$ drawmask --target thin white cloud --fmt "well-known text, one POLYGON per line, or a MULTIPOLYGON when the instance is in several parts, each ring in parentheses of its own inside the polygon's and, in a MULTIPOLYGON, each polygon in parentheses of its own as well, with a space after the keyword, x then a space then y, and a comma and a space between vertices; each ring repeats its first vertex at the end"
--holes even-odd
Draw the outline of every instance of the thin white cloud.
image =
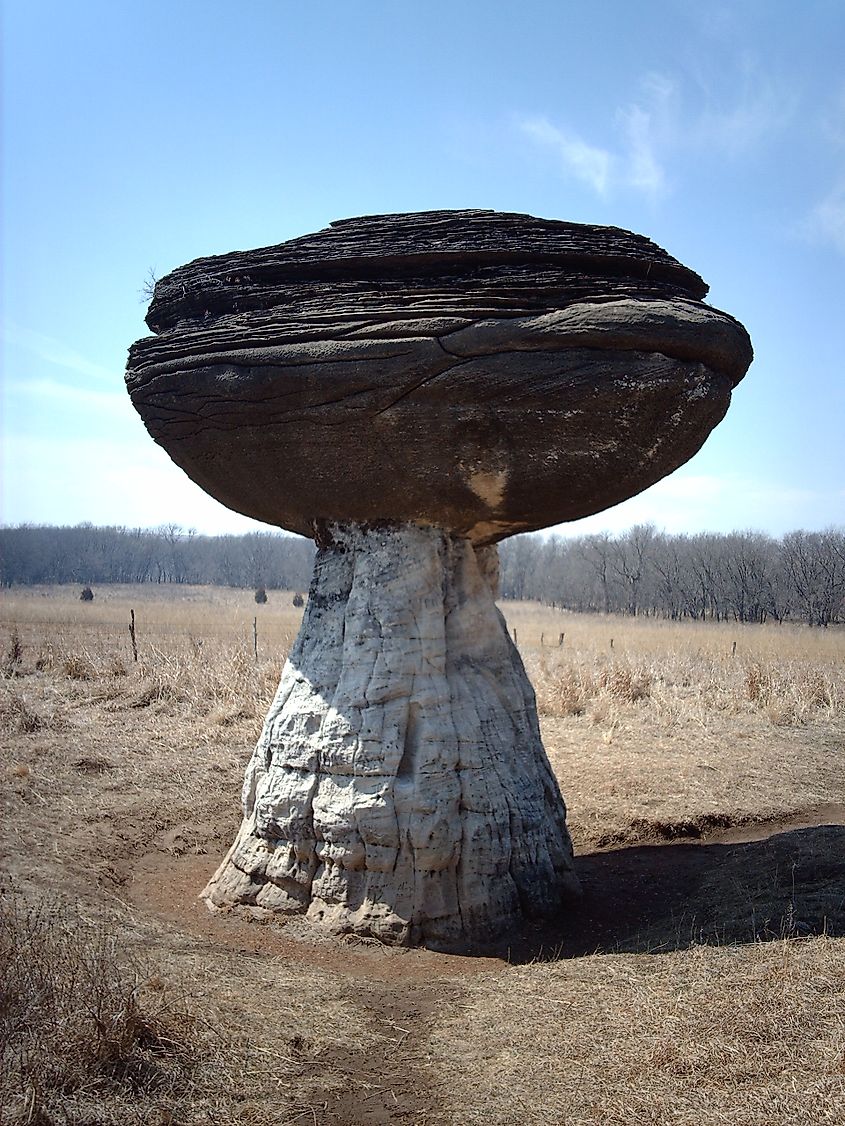
POLYGON ((624 190, 636 191, 654 200, 669 193, 671 186, 666 164, 679 153, 719 153, 736 158, 782 129, 795 111, 796 99, 776 85, 750 58, 741 58, 730 73, 682 84, 677 78, 654 71, 643 75, 636 98, 617 109, 614 120, 615 132, 612 145, 600 146, 586 139, 568 123, 557 123, 542 114, 516 120, 520 131, 539 147, 555 153, 565 174, 585 184, 601 196, 624 190))
POLYGON ((573 131, 556 127, 546 117, 532 117, 520 121, 519 125, 524 134, 540 145, 553 150, 559 158, 564 171, 589 186, 600 195, 606 195, 610 180, 613 157, 607 150, 587 143, 573 131))
POLYGON ((581 182, 603 197, 621 188, 629 188, 651 195, 659 194, 665 186, 665 177, 656 155, 651 134, 649 114, 636 105, 619 112, 618 120, 623 143, 618 153, 590 144, 571 129, 556 126, 545 117, 535 117, 518 120, 518 127, 523 134, 540 147, 552 152, 558 159, 563 173, 581 182))
POLYGON ((667 191, 667 178, 659 153, 666 142, 674 85, 669 79, 657 74, 649 74, 643 79, 641 97, 636 101, 619 108, 615 116, 615 148, 609 148, 591 144, 570 127, 557 125, 542 116, 519 119, 518 126, 521 132, 538 146, 554 153, 559 160, 564 173, 582 182, 603 197, 621 190, 632 190, 654 199, 667 191))
POLYGON ((666 177, 663 169, 657 158, 652 123, 652 115, 638 105, 633 105, 620 113, 627 144, 626 178, 630 186, 650 196, 662 194, 666 188, 666 177))
POLYGON ((9 343, 17 346, 42 360, 85 376, 114 383, 117 372, 92 362, 74 350, 67 347, 61 342, 47 335, 8 322, 2 329, 2 336, 9 343))

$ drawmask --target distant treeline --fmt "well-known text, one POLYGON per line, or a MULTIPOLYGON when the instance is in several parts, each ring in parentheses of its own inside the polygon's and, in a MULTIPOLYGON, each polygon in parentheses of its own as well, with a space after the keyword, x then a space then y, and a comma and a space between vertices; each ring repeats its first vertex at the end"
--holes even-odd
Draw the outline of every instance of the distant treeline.
MULTIPOLYGON (((501 544, 501 594, 506 599, 532 599, 576 611, 755 622, 794 620, 820 627, 845 622, 845 532, 836 528, 820 532, 795 531, 777 539, 759 532, 706 533, 693 536, 667 535, 648 525, 638 525, 615 537, 607 533, 571 538, 536 535, 518 536, 501 544)), ((309 540, 281 533, 258 532, 237 536, 203 536, 171 524, 154 530, 85 525, 71 527, 25 526, 0 528, 0 581, 5 587, 20 584, 194 583, 238 587, 307 590, 315 548, 309 540)))
POLYGON ((752 531, 726 534, 668 535, 649 525, 638 525, 615 537, 605 533, 574 538, 523 536, 506 541, 500 549, 503 598, 532 599, 576 611, 611 612, 633 615, 754 622, 794 620, 818 627, 845 622, 845 532, 839 528, 818 532, 794 531, 779 539, 752 531))
POLYGON ((308 590, 314 554, 314 543, 302 537, 271 532, 218 536, 199 535, 172 524, 152 530, 92 526, 84 524, 72 527, 40 526, 29 525, 0 528, 0 583, 5 586, 20 584, 82 583, 89 585, 116 583, 190 583, 237 587, 308 590))

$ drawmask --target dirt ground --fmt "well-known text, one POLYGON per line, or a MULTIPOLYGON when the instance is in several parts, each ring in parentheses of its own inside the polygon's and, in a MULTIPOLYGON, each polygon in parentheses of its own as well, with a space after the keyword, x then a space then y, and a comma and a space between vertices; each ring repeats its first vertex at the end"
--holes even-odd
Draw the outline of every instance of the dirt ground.
MULTIPOLYGON (((236 1123, 330 1126, 553 1123, 734 1124, 842 1123, 845 1113, 845 717, 833 705, 803 723, 776 725, 761 711, 716 709, 698 723, 634 701, 598 702, 589 713, 541 716, 545 742, 568 802, 584 895, 552 922, 526 927, 495 947, 464 956, 383 947, 367 940, 325 935, 298 919, 265 923, 234 913, 211 913, 197 897, 237 829, 239 783, 261 716, 217 705, 198 717, 191 671, 169 665, 170 687, 152 665, 107 667, 108 648, 74 647, 72 625, 40 669, 41 634, 18 617, 23 654, 0 684, 2 799, 2 903, 46 904, 80 935, 102 925, 133 965, 139 997, 167 996, 181 1016, 153 1052, 159 1071, 178 1055, 167 1083, 105 1075, 60 1083, 8 1056, 0 1123, 236 1123)), ((528 665, 539 656, 525 641, 528 665)))

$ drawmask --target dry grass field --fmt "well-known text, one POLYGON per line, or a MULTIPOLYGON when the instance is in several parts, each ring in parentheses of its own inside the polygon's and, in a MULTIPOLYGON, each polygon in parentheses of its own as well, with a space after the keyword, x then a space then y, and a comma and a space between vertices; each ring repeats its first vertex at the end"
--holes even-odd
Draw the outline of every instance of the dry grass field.
POLYGON ((525 603, 503 606, 537 691, 544 740, 566 797, 585 895, 563 918, 513 937, 504 948, 458 957, 323 936, 298 922, 263 924, 209 911, 195 899, 236 832, 241 775, 300 619, 289 592, 270 591, 268 604, 256 607, 251 592, 182 587, 99 588, 88 605, 69 587, 4 592, 0 599, 0 764, 2 780, 0 907, 0 1123, 44 1126, 109 1124, 303 1126, 607 1124, 611 1126, 765 1126, 845 1123, 845 633, 577 616, 525 603), (129 638, 130 609, 135 611, 138 661, 129 638))

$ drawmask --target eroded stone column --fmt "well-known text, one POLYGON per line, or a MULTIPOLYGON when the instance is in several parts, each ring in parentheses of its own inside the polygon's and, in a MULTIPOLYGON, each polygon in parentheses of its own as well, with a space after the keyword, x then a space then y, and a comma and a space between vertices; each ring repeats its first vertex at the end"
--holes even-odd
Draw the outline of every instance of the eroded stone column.
POLYGON ((203 894, 214 906, 245 905, 282 913, 301 912, 339 932, 350 931, 392 943, 457 947, 489 939, 526 915, 549 913, 576 887, 563 800, 540 739, 533 691, 489 586, 496 575, 495 547, 475 550, 469 541, 435 528, 406 524, 384 527, 330 526, 328 540, 319 550, 304 619, 246 775, 243 794, 244 820, 236 841, 203 894))

